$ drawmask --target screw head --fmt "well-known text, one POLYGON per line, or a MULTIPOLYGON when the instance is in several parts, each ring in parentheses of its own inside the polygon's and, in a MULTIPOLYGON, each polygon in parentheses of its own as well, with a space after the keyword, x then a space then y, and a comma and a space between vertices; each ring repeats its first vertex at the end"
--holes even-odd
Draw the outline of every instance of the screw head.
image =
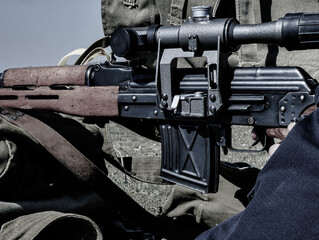
POLYGON ((94 67, 94 69, 97 73, 101 68, 99 64, 98 64, 97 63, 94 67))
POLYGON ((128 111, 129 107, 126 105, 125 107, 124 105, 124 110, 127 111, 128 111))
POLYGON ((216 100, 216 96, 213 94, 210 95, 210 100, 213 102, 217 101, 216 100))
POLYGON ((281 106, 280 109, 281 112, 285 112, 286 111, 286 107, 285 106, 281 106))
POLYGON ((204 96, 203 92, 195 92, 194 97, 203 97, 204 96))
POLYGON ((135 96, 132 96, 132 101, 136 101, 137 100, 137 96, 133 95, 135 96))
POLYGON ((210 111, 213 115, 216 111, 216 107, 215 106, 211 106, 210 109, 210 111))
POLYGON ((247 122, 249 125, 253 125, 255 123, 255 119, 253 117, 249 117, 247 120, 247 122))
POLYGON ((166 101, 162 100, 161 102, 161 106, 165 108, 168 107, 168 103, 166 101))
POLYGON ((165 93, 162 94, 162 98, 164 101, 168 100, 168 95, 165 93))
POLYGON ((158 114, 158 110, 156 108, 153 112, 156 117, 158 114))
POLYGON ((305 96, 303 95, 300 96, 300 101, 303 102, 305 100, 305 96))

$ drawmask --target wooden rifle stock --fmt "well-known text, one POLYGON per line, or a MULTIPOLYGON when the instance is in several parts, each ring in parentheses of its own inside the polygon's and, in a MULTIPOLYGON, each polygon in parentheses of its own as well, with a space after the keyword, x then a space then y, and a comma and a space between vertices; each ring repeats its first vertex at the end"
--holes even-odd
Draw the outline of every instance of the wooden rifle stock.
POLYGON ((8 69, 3 73, 0 91, 0 105, 11 108, 22 109, 47 110, 61 112, 73 115, 82 116, 101 116, 114 117, 119 115, 118 104, 118 86, 86 86, 86 74, 88 66, 68 66, 66 67, 46 67, 26 68, 8 69))

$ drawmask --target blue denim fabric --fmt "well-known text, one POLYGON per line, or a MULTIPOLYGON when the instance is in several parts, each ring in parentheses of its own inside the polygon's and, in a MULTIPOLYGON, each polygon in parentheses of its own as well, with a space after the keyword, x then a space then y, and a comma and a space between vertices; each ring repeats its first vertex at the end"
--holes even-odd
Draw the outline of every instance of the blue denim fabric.
POLYGON ((252 239, 257 240, 272 239, 319 239, 319 129, 319 108, 315 112, 299 121, 262 170, 259 175, 256 182, 254 196, 252 200, 244 211, 200 235, 196 240, 211 239, 218 239, 227 240, 234 239, 238 240, 243 239, 252 239))

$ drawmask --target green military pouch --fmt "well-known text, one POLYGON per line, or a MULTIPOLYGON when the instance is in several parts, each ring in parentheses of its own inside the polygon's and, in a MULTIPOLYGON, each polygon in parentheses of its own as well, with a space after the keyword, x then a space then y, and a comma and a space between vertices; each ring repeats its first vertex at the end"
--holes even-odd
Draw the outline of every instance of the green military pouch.
POLYGON ((117 0, 101 0, 101 6, 102 20, 104 32, 106 36, 110 35, 116 28, 123 27, 137 27, 153 25, 159 23, 159 13, 156 5, 155 0, 125 0, 121 1, 117 0))
POLYGON ((36 240, 47 239, 45 240, 54 239, 71 239, 94 240, 103 240, 102 234, 99 229, 97 225, 90 219, 84 216, 73 214, 66 214, 53 211, 46 211, 22 216, 4 224, 1 226, 0 235, 0 239, 14 240, 21 239, 36 240))
MULTIPOLYGON (((289 51, 274 45, 256 44, 251 44, 242 46, 238 53, 232 57, 232 60, 237 59, 237 61, 232 62, 232 66, 255 66, 259 67, 266 66, 296 66, 301 67, 307 71, 312 77, 317 79, 319 76, 318 70, 319 54, 319 50, 315 49, 299 51, 289 51)), ((236 0, 236 17, 241 24, 257 24, 263 22, 273 21, 283 17, 288 13, 310 13, 319 11, 319 2, 316 0, 274 0, 270 1, 250 0, 236 0)))
MULTIPOLYGON (((150 26, 155 24, 170 25, 179 25, 189 16, 191 16, 191 7, 194 6, 205 5, 214 7, 218 0, 144 0, 125 0, 121 1, 107 0, 101 0, 101 8, 102 22, 105 36, 111 35, 116 28, 125 27, 137 27, 150 26)), ((217 3, 215 11, 219 5, 217 3)))

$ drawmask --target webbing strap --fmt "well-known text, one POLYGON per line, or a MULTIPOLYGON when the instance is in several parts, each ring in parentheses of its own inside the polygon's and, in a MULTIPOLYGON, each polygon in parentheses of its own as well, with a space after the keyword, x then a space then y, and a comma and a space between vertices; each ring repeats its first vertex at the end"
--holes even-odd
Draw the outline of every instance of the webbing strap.
POLYGON ((170 17, 170 22, 169 20, 170 25, 178 25, 182 24, 183 20, 185 17, 183 14, 185 10, 185 5, 187 1, 183 0, 172 0, 171 4, 170 17))
MULTIPOLYGON (((240 0, 236 0, 236 16, 240 23, 243 24, 254 24, 256 23, 254 15, 254 2, 256 1, 250 0, 246 0, 244 1, 240 0)), ((239 63, 240 67, 251 67, 258 66, 257 48, 257 44, 246 44, 248 45, 243 45, 238 52, 239 54, 239 63)))
POLYGON ((105 37, 103 38, 102 38, 93 43, 89 48, 87 48, 85 52, 79 57, 75 63, 75 65, 81 65, 85 59, 89 56, 94 49, 101 48, 103 49, 109 46, 110 37, 105 37))
POLYGON ((68 61, 70 57, 77 55, 81 56, 86 50, 85 48, 81 48, 74 50, 67 54, 59 61, 58 66, 65 66, 67 65, 67 61, 68 61))
POLYGON ((218 8, 220 4, 220 0, 217 0, 213 8, 212 15, 214 17, 216 17, 216 15, 218 8))
POLYGON ((155 222, 155 217, 144 209, 109 179, 107 175, 88 159, 62 136, 52 128, 41 121, 27 114, 11 109, 0 108, 0 118, 17 126, 42 146, 64 166, 82 182, 92 189, 108 204, 116 209, 124 212, 148 229, 154 227, 155 222))

